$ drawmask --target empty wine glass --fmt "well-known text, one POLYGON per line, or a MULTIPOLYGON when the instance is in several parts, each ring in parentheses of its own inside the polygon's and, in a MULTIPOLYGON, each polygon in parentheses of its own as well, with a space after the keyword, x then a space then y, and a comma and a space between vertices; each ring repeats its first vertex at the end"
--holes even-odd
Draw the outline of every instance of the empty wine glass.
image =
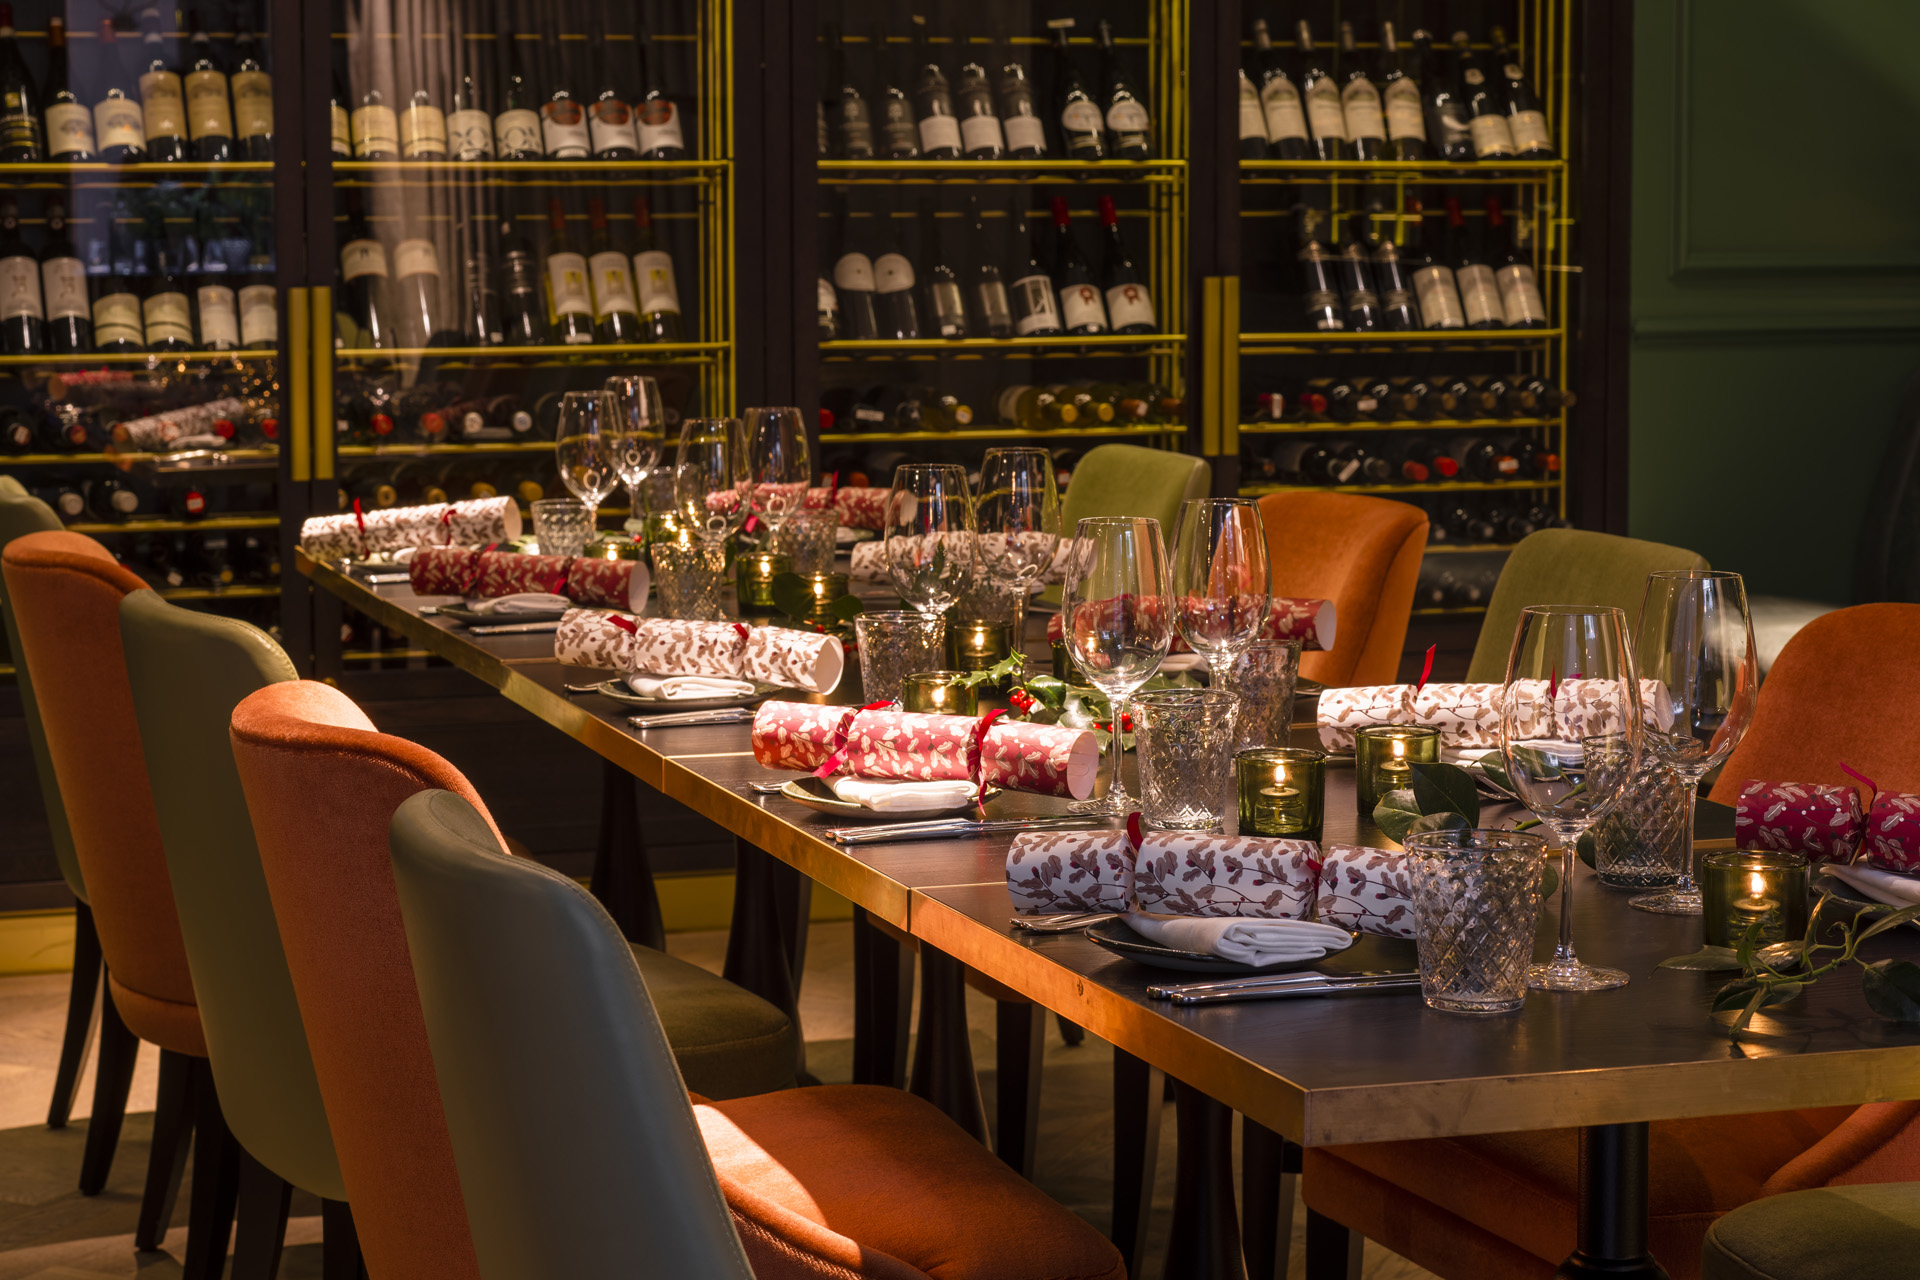
POLYGON ((983 458, 979 497, 975 505, 980 566, 990 578, 1016 591, 1014 636, 1016 648, 1024 645, 1026 605, 1033 586, 1053 563, 1059 542, 1059 505, 1054 464, 1049 450, 1029 447, 989 448, 983 458))
POLYGON ((974 514, 965 470, 961 465, 912 463, 898 466, 886 504, 884 533, 887 563, 892 583, 905 604, 929 616, 942 614, 966 589, 972 579, 975 557, 974 514))
POLYGON ((768 526, 769 535, 778 531, 790 516, 804 506, 812 476, 812 465, 806 426, 800 410, 794 407, 747 408, 743 419, 745 451, 744 464, 751 497, 751 513, 768 526))
POLYGON ((1742 577, 1732 572, 1679 570, 1650 573, 1635 635, 1635 651, 1642 680, 1648 682, 1650 721, 1646 728, 1646 747, 1679 776, 1686 790, 1686 853, 1678 883, 1666 889, 1633 897, 1629 905, 1652 913, 1701 916, 1704 904, 1693 876, 1693 814, 1700 779, 1725 762, 1750 725, 1757 701, 1758 663, 1742 577))
POLYGON ((1270 577, 1264 527, 1257 505, 1247 498, 1200 498, 1183 503, 1173 557, 1172 579, 1175 623, 1190 646, 1207 660, 1212 687, 1226 690, 1235 659, 1259 636, 1267 621, 1270 607, 1270 577))
POLYGON ((712 545, 721 544, 740 528, 747 511, 743 499, 747 484, 740 420, 731 418, 687 418, 681 426, 675 470, 675 502, 679 514, 701 540, 712 545))
POLYGON ((555 453, 562 482, 593 512, 589 528, 597 528, 598 508, 619 482, 618 443, 620 432, 609 397, 599 391, 573 391, 565 393, 561 401, 555 453))
POLYGON ((1172 633, 1166 553, 1157 519, 1104 517, 1079 520, 1066 558, 1061 611, 1063 636, 1073 661, 1093 687, 1106 694, 1111 705, 1113 777, 1107 796, 1071 806, 1075 812, 1125 815, 1133 805, 1120 776, 1127 699, 1153 676, 1166 656, 1172 633))
POLYGON ((620 425, 617 453, 619 475, 627 490, 630 512, 625 527, 631 532, 643 531, 648 510, 646 479, 660 463, 664 445, 666 410, 657 380, 649 376, 615 376, 605 379, 602 390, 612 398, 615 419, 620 425))
POLYGON ((1530 605, 1519 617, 1501 698, 1500 746, 1516 795, 1555 836, 1561 846, 1560 933, 1553 960, 1529 969, 1529 986, 1540 990, 1597 991, 1627 984, 1628 975, 1619 970, 1589 965, 1577 960, 1572 941, 1571 891, 1575 849, 1580 835, 1619 801, 1637 765, 1642 736, 1642 715, 1637 674, 1622 609, 1530 605))

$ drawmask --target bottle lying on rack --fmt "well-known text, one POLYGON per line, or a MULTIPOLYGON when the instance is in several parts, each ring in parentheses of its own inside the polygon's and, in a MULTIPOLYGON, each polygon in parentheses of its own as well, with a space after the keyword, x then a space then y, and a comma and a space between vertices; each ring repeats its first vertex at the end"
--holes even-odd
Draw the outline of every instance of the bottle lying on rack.
POLYGON ((1315 378, 1257 391, 1247 399, 1246 421, 1464 421, 1486 419, 1547 417, 1576 403, 1575 393, 1557 388, 1540 376, 1516 373, 1512 375, 1478 374, 1464 377, 1395 375, 1388 377, 1315 378))

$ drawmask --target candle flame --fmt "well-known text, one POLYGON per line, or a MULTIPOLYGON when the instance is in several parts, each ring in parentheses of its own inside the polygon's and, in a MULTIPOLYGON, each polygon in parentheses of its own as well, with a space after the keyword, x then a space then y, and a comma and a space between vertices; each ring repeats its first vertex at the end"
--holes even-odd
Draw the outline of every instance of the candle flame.
POLYGON ((1749 893, 1754 897, 1758 898, 1763 896, 1767 887, 1764 875, 1758 871, 1749 871, 1749 893))
POLYGON ((1405 741, 1396 737, 1392 742, 1394 758, 1397 760, 1404 759, 1405 753, 1405 741))
POLYGON ((1274 771, 1274 781, 1276 785, 1284 785, 1287 780, 1286 768, 1284 764, 1276 764, 1274 771))

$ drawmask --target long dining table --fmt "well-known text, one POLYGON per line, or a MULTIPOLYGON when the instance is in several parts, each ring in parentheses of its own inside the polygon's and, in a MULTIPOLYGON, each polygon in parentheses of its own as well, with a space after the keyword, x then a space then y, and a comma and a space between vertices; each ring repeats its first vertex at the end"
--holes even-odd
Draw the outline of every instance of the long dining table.
MULTIPOLYGON (((1700 919, 1641 913, 1578 867, 1573 892, 1574 936, 1581 958, 1629 971, 1627 987, 1593 994, 1534 993, 1519 1013, 1487 1017, 1434 1012, 1413 992, 1178 1007, 1148 992, 1168 975, 1114 955, 1079 934, 1038 934, 1014 928, 1004 870, 1010 835, 846 845, 827 834, 846 822, 751 788, 783 777, 754 761, 747 723, 636 729, 631 705, 579 689, 614 674, 558 664, 551 633, 475 636, 401 581, 377 581, 300 554, 298 568, 322 589, 468 673, 601 756, 609 769, 685 803, 735 835, 742 853, 728 965, 731 975, 790 1009, 805 927, 794 922, 794 882, 823 884, 851 900, 857 915, 915 938, 921 955, 921 1018, 913 1086, 983 1139, 987 1133, 965 1033, 962 981, 967 967, 1114 1045, 1116 1068, 1156 1089, 1162 1073, 1175 1084, 1179 1168, 1165 1275, 1171 1280, 1267 1278, 1286 1247, 1271 1213, 1247 1212, 1266 1238, 1243 1238, 1232 1183, 1232 1113, 1243 1116, 1243 1185, 1276 1195, 1284 1143, 1305 1147, 1565 1128, 1579 1129, 1577 1243, 1560 1276, 1654 1278, 1667 1274, 1648 1252, 1649 1123, 1669 1119, 1920 1098, 1920 1027, 1883 1021, 1866 1006, 1857 969, 1831 974, 1790 1005, 1761 1013, 1737 1042, 1710 1013, 1710 997, 1726 976, 1657 969, 1660 960, 1699 949, 1700 919)), ((658 932, 644 887, 644 843, 603 844, 595 885, 634 938, 658 932)), ((1351 770, 1329 769, 1324 840, 1381 846, 1386 838, 1355 810, 1351 770)), ((1322 967, 1331 972, 1414 968, 1412 941, 1366 936, 1322 967)), ((1732 811, 1702 802, 1695 826, 1700 847, 1732 847, 1732 811)), ((1058 814, 1063 801, 1008 792, 992 800, 992 816, 1058 814)), ((1130 1264, 1137 1262, 1144 1205, 1116 1205, 1115 1227, 1130 1264)), ((1869 942, 1869 955, 1920 959, 1920 937, 1905 929, 1869 942)), ((1542 906, 1537 954, 1551 953, 1558 915, 1552 900, 1542 906)), ((847 679, 829 701, 851 704, 859 695, 853 663, 847 679)), ((1135 1131, 1119 1147, 1138 1152, 1154 1135, 1135 1131)), ((1139 1120, 1116 1111, 1116 1125, 1138 1129, 1139 1120)))

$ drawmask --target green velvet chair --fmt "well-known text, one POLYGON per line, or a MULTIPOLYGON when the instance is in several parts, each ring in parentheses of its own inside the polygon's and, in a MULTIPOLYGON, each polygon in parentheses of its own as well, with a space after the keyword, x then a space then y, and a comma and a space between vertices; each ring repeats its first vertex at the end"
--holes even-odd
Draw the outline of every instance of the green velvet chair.
MULTIPOLYGON (((61 874, 76 898, 75 943, 67 1018, 48 1117, 49 1127, 60 1128, 67 1123, 90 1042, 102 969, 101 949, 54 772, 15 621, 7 607, 5 583, 0 579, 0 604, 31 750, 35 763, 51 842, 61 874)), ((96 1094, 89 1132, 88 1158, 83 1162, 82 1189, 92 1195, 100 1189, 113 1152, 131 1078, 111 1071, 96 1078, 96 1094)), ((0 551, 9 541, 26 534, 64 528, 58 516, 12 477, 0 475, 0 551)))
POLYGON ((1908 1280, 1920 1270, 1920 1183, 1907 1182, 1827 1187, 1799 1191, 1753 1201, 1719 1218, 1708 1230, 1702 1248, 1701 1280, 1908 1280))
POLYGON ((1684 548, 1590 531, 1551 529, 1528 535, 1511 552, 1493 591, 1466 678, 1470 682, 1503 682, 1514 634, 1522 609, 1535 603, 1623 608, 1631 627, 1640 612, 1647 574, 1660 570, 1703 570, 1710 567, 1703 557, 1684 548))
MULTIPOLYGON (((1106 444, 1088 451, 1073 472, 1071 483, 1061 501, 1061 531, 1070 536, 1079 520, 1094 517, 1144 517, 1158 519, 1170 554, 1181 506, 1188 499, 1208 496, 1212 471, 1204 459, 1177 452, 1122 444, 1106 444)), ((1061 587, 1052 585, 1039 597, 1045 604, 1058 605, 1061 587)))

